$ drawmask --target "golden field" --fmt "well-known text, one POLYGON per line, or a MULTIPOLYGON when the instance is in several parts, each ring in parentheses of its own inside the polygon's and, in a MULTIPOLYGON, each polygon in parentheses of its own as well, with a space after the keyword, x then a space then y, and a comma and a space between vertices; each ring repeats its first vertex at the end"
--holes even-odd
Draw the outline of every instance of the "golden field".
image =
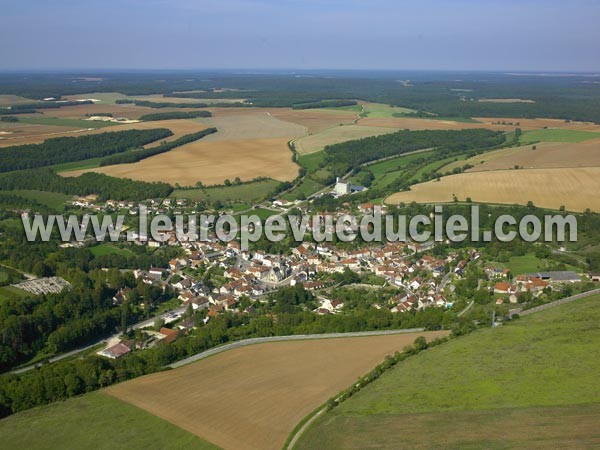
POLYGON ((588 208, 594 211, 600 211, 600 167, 583 167, 581 168, 564 168, 503 170, 480 172, 471 172, 443 177, 438 181, 432 181, 412 186, 410 191, 395 193, 384 200, 389 204, 409 203, 414 201, 418 203, 435 203, 452 202, 455 194, 459 201, 464 201, 469 197, 475 202, 509 204, 526 204, 531 200, 536 206, 557 209, 562 206, 571 211, 584 211, 588 208))

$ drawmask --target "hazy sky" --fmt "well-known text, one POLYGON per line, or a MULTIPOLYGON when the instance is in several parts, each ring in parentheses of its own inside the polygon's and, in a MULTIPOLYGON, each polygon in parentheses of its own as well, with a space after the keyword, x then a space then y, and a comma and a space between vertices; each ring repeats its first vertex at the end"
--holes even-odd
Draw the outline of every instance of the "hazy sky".
POLYGON ((24 0, 3 3, 0 9, 0 70, 27 68, 119 68, 202 69, 206 68, 395 69, 556 70, 571 71, 600 70, 600 0, 424 0, 414 1, 390 0, 24 0))

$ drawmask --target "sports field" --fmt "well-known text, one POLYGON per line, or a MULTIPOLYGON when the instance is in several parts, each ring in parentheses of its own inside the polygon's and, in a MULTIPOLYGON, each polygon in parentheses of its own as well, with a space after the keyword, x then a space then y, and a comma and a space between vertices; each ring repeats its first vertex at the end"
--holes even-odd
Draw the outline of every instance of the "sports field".
POLYGON ((228 351, 180 368, 143 377, 108 388, 107 393, 146 410, 225 449, 241 449, 280 450, 293 428, 309 413, 333 395, 347 387, 383 360, 385 356, 401 350, 421 335, 431 339, 447 334, 444 331, 364 337, 280 342, 253 345, 228 351))
POLYGON ((600 167, 584 167, 580 168, 503 170, 489 172, 471 172, 443 177, 438 181, 432 181, 412 186, 411 190, 393 194, 384 200, 389 204, 408 203, 414 201, 420 203, 435 203, 452 202, 455 195, 461 202, 470 197, 475 202, 509 204, 527 204, 530 200, 537 206, 556 209, 564 205, 568 211, 585 211, 588 207, 593 211, 600 211, 600 167))
POLYGON ((536 448, 597 448, 600 444, 600 391, 597 387, 597 373, 600 368, 600 329, 596 326, 600 318, 600 295, 543 311, 498 328, 486 328, 426 351, 399 364, 336 408, 318 419, 299 442, 298 449, 430 448, 475 449, 536 448))

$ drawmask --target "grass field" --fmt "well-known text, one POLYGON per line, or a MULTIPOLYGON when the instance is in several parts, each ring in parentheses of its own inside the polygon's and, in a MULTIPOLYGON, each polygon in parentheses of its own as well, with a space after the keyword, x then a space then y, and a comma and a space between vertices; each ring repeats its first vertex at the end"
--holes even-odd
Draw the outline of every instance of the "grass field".
POLYGON ((514 256, 510 258, 508 262, 502 265, 509 269, 514 276, 522 274, 536 272, 542 270, 546 267, 545 260, 541 260, 532 253, 520 256, 514 256))
POLYGON ((241 449, 280 450, 291 431, 300 420, 334 394, 347 387, 382 361, 385 356, 403 348, 420 335, 430 338, 441 336, 444 332, 430 332, 366 337, 278 342, 254 345, 230 350, 192 364, 169 371, 146 376, 107 388, 109 394, 131 403, 175 424, 225 449, 241 449))
POLYGON ((248 183, 239 185, 218 187, 202 189, 195 189, 175 190, 170 196, 176 198, 188 199, 196 201, 205 200, 209 202, 213 202, 217 201, 226 202, 232 201, 249 203, 262 200, 272 193, 279 184, 279 182, 274 180, 264 180, 260 181, 248 183))
POLYGON ((321 151, 325 146, 362 138, 392 133, 398 130, 391 128, 373 127, 353 125, 345 125, 331 128, 317 134, 306 136, 296 141, 296 150, 302 155, 321 151))
POLYGON ((9 450, 27 449, 32 450, 112 450, 116 449, 145 450, 150 448, 163 449, 172 449, 181 448, 197 450, 218 450, 216 447, 185 431, 142 410, 115 398, 101 393, 92 393, 84 396, 16 414, 0 421, 0 436, 2 436, 2 449, 9 450))
POLYGON ((64 194, 44 191, 32 190, 14 190, 10 191, 0 192, 0 195, 6 194, 7 195, 16 195, 30 200, 34 200, 55 210, 62 211, 67 201, 74 199, 73 196, 64 194))
POLYGON ((577 130, 561 129, 542 129, 540 130, 524 131, 519 140, 525 144, 536 142, 554 142, 577 143, 592 139, 596 139, 600 138, 599 134, 595 132, 577 130))
POLYGON ((317 152, 306 155, 298 155, 298 163, 309 171, 316 171, 325 160, 326 156, 324 152, 317 152))
POLYGON ((299 449, 388 448, 590 448, 600 445, 600 391, 597 387, 597 373, 600 368, 600 329, 596 326, 600 318, 600 295, 532 315, 503 327, 483 329, 422 353, 401 363, 332 411, 319 418, 300 440, 299 449))
POLYGON ((324 188, 324 185, 312 179, 313 178, 306 177, 296 188, 282 196, 283 199, 289 201, 299 200, 305 198, 314 193, 324 188))
POLYGON ((132 251, 128 249, 119 247, 111 244, 102 244, 97 246, 91 247, 90 250, 94 256, 117 255, 125 256, 129 256, 134 255, 132 251))
POLYGON ((376 178, 385 174, 389 172, 399 170, 405 167, 410 163, 414 161, 422 158, 426 158, 431 155, 431 151, 426 151, 396 158, 388 159, 388 160, 366 166, 367 169, 373 173, 376 178))
POLYGON ((438 171, 439 170, 449 163, 456 160, 460 161, 463 156, 461 155, 457 155, 435 161, 429 163, 424 165, 415 171, 410 178, 410 182, 419 182, 422 178, 424 174, 438 171))
MULTIPOLYGON (((527 273, 535 273, 541 271, 549 270, 549 266, 553 262, 546 259, 539 259, 532 253, 520 256, 512 256, 507 263, 498 262, 497 265, 510 269, 511 273, 516 276, 527 273)), ((570 265, 566 265, 566 270, 573 270, 577 272, 582 269, 570 265)))
POLYGON ((4 286, 0 287, 0 301, 5 299, 12 298, 20 298, 25 297, 30 294, 27 293, 27 292, 12 286, 4 286))
POLYGON ((105 157, 100 157, 98 158, 91 158, 89 159, 58 164, 50 166, 54 171, 58 173, 76 171, 85 171, 83 170, 99 167, 101 162, 105 157))
POLYGON ((401 114, 412 113, 416 111, 408 108, 400 107, 378 103, 363 103, 364 112, 363 117, 372 118, 383 118, 394 117, 395 114, 401 114))
POLYGON ((537 206, 556 209, 562 206, 571 211, 585 211, 588 207, 593 211, 600 211, 600 199, 597 194, 600 190, 600 167, 588 168, 540 169, 507 170, 484 172, 471 172, 443 177, 438 181, 432 181, 412 186, 410 191, 396 193, 385 199, 388 204, 396 204, 401 202, 436 203, 452 202, 455 194, 459 201, 464 201, 470 197, 474 202, 508 204, 527 204, 530 200, 537 206))

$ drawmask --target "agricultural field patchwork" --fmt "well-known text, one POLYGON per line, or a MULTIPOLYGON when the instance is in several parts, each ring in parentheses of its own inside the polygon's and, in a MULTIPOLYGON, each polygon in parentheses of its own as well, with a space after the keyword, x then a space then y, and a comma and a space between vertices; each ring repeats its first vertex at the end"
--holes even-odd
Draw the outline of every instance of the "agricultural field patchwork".
POLYGON ((206 185, 223 184, 226 179, 232 181, 238 176, 243 182, 262 176, 282 181, 290 181, 297 177, 299 168, 293 161, 287 138, 264 139, 230 140, 211 142, 203 140, 190 143, 161 154, 130 164, 122 164, 95 168, 88 170, 61 173, 66 176, 77 176, 83 172, 92 171, 118 177, 146 181, 159 181, 182 186, 193 186, 199 181, 206 185))
POLYGON ((297 124, 306 128, 306 134, 310 135, 319 133, 330 128, 352 124, 357 117, 357 113, 353 111, 342 110, 341 108, 323 109, 316 109, 296 110, 289 108, 274 108, 268 110, 271 115, 281 120, 297 124))
POLYGON ((391 133, 397 131, 397 129, 391 128, 350 125, 331 128, 320 133, 307 136, 296 141, 296 149, 300 155, 309 154, 321 151, 326 146, 357 139, 391 133))
POLYGON ((516 166, 527 168, 595 167, 600 166, 600 140, 592 140, 576 144, 566 143, 542 143, 513 148, 509 148, 482 154, 455 164, 446 166, 443 171, 450 171, 453 167, 467 164, 474 166, 466 171, 471 172, 512 169, 516 166))
POLYGON ((17 414, 0 421, 0 432, 4 448, 26 448, 32 450, 80 450, 84 449, 109 450, 126 447, 132 450, 145 450, 149 448, 183 448, 193 450, 219 450, 217 447, 151 414, 103 393, 90 394, 17 414))
POLYGON ((274 180, 269 179, 267 180, 256 181, 237 185, 190 189, 179 189, 172 192, 171 197, 179 199, 188 199, 194 201, 199 201, 203 200, 213 203, 218 201, 223 202, 248 202, 259 201, 272 194, 280 183, 274 180))
POLYGON ((393 335, 268 343, 230 350, 192 364, 169 371, 146 376, 107 388, 106 393, 143 409, 225 449, 242 449, 279 450, 294 427, 310 412, 370 370, 387 355, 403 349, 421 335, 431 339, 445 335, 445 332, 424 332, 393 335))
POLYGON ((318 418, 299 441, 298 449, 391 448, 557 448, 594 448, 600 443, 600 433, 597 424, 600 419, 600 392, 596 388, 596 373, 600 366, 600 330, 596 325, 600 317, 600 296, 596 296, 536 313, 502 327, 482 329, 424 352, 399 364, 330 412, 318 418))
POLYGON ((452 202, 455 196, 460 202, 469 199, 477 203, 526 204, 531 201, 537 206, 553 209, 557 209, 563 206, 570 211, 584 211, 589 208, 593 211, 600 211, 600 200, 598 196, 600 189, 600 167, 583 167, 581 168, 509 170, 465 173, 443 177, 438 181, 432 181, 412 186, 410 191, 396 193, 386 198, 386 203, 392 204, 416 202, 421 203, 437 203, 452 202))

